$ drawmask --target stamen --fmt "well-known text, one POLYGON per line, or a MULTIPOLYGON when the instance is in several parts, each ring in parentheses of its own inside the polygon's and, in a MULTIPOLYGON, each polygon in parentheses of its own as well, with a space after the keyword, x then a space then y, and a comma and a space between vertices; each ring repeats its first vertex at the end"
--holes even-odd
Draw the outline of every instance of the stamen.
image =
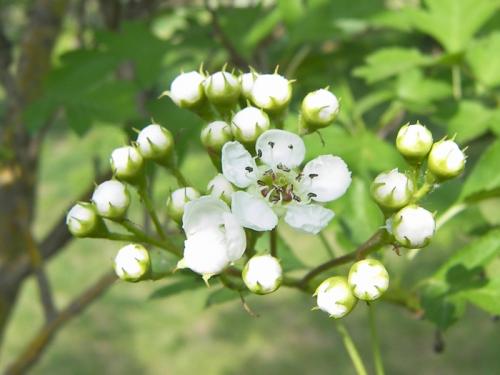
POLYGON ((301 202, 301 201, 300 197, 294 194, 293 195, 293 200, 298 201, 296 202, 301 202))
POLYGON ((249 166, 244 169, 250 173, 253 172, 253 168, 249 166))
POLYGON ((293 145, 291 144, 287 147, 291 150, 293 150, 293 145))
POLYGON ((317 175, 319 174, 312 173, 307 176, 310 176, 308 177, 312 179, 319 176, 317 175))
POLYGON ((257 180, 257 184, 261 186, 266 186, 265 182, 264 182, 261 180, 257 180))
POLYGON ((263 150, 259 149, 257 151, 257 155, 260 159, 262 156, 262 151, 263 150))
POLYGON ((318 197, 317 196, 317 194, 311 192, 306 195, 310 198, 318 197))
POLYGON ((273 148, 275 144, 275 142, 269 141, 268 143, 271 148, 273 148))

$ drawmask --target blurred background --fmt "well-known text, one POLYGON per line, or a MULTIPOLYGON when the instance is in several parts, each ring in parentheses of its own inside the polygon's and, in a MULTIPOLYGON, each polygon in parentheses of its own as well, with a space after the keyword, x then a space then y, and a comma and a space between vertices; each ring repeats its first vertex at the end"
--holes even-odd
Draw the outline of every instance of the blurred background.
MULTIPOLYGON (((107 174, 109 153, 153 120, 172 130, 182 171, 201 191, 216 172, 198 139, 203 121, 160 95, 180 72, 203 68, 213 73, 225 64, 239 72, 251 66, 259 72, 278 72, 296 81, 286 128, 296 130, 298 105, 307 92, 328 86, 341 100, 341 112, 336 125, 305 139, 309 157, 330 152, 344 158, 353 172, 353 183, 346 196, 330 205, 337 215, 326 231, 326 239, 337 255, 353 250, 383 224, 383 217, 369 195, 370 180, 379 172, 405 165, 392 145, 398 128, 404 123, 420 121, 430 127, 436 138, 455 133, 459 144, 470 147, 466 174, 435 191, 424 203, 427 209, 441 213, 451 206, 459 208, 441 228, 432 245, 411 258, 405 250, 399 257, 389 250, 382 254, 391 274, 392 290, 377 310, 381 348, 388 374, 500 374, 499 341, 500 288, 475 289, 469 274, 421 287, 426 280, 438 280, 437 272, 450 256, 463 248, 490 254, 471 277, 489 277, 500 272, 499 197, 500 127, 500 29, 499 2, 491 0, 380 0, 362 1, 332 0, 206 1, 112 0, 0 0, 0 369, 4 370, 20 356, 42 327, 50 327, 51 309, 40 303, 40 293, 51 291, 55 308, 63 308, 110 269, 119 244, 100 240, 72 240, 63 223, 68 208, 107 174)), ((310 311, 314 304, 312 297, 286 287, 268 296, 248 296, 247 303, 260 315, 257 319, 245 312, 239 300, 216 289, 183 285, 174 278, 136 284, 116 283, 82 313, 63 323, 39 359, 33 359, 32 374, 208 374, 354 374, 333 322, 325 314, 310 311)), ((318 236, 298 234, 283 225, 280 253, 288 253, 288 267, 294 275, 330 258, 318 236)), ((361 304, 344 320, 372 373, 368 310, 361 304)), ((169 192, 176 187, 174 178, 158 169, 154 190, 157 207, 163 208, 169 192)), ((143 213, 138 204, 131 208, 135 222, 143 222, 143 213)))

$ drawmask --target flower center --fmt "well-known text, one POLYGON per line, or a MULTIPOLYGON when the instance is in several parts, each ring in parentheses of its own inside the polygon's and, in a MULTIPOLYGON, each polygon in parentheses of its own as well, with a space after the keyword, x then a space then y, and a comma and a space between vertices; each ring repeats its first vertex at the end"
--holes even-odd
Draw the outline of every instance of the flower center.
POLYGON ((279 203, 288 203, 292 201, 300 202, 301 198, 293 191, 296 190, 295 185, 297 182, 297 173, 283 166, 278 166, 277 170, 270 169, 264 172, 261 178, 257 182, 262 196, 274 204, 279 203))

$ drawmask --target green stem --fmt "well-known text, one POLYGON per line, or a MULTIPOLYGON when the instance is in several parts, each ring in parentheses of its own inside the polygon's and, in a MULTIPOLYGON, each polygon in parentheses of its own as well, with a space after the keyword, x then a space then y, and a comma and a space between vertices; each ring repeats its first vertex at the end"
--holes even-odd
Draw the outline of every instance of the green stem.
POLYGON ((434 176, 429 173, 427 173, 425 177, 425 181, 423 185, 414 193, 412 200, 413 202, 417 202, 427 194, 431 191, 435 184, 435 180, 434 176))
POLYGON ((133 235, 124 234, 118 233, 111 233, 111 232, 107 234, 105 238, 111 240, 116 241, 133 242, 137 240, 137 237, 133 235))
POLYGON ((452 205, 445 211, 440 215, 436 222, 436 231, 455 216, 460 213, 467 208, 467 204, 465 203, 457 203, 452 205))
POLYGON ((167 239, 166 238, 163 228, 154 208, 153 202, 151 200, 146 190, 146 189, 142 187, 138 189, 138 193, 141 198, 142 199, 149 214, 152 220, 158 235, 163 240, 167 239))
POLYGON ((331 258, 334 258, 335 256, 335 252, 322 231, 319 234, 319 238, 328 254, 331 258))
POLYGON ((376 326, 375 311, 375 307, 373 303, 368 303, 368 307, 370 326, 371 336, 372 350, 375 368, 376 375, 385 375, 380 349, 379 343, 376 326))
POLYGON ((276 257, 277 255, 277 230, 275 227, 270 233, 270 252, 273 257, 276 257))
POLYGON ((355 368, 358 375, 367 375, 367 372, 357 349, 352 339, 347 330, 343 324, 338 321, 336 325, 337 330, 341 336, 345 348, 355 368))
POLYGON ((130 221, 124 220, 119 223, 128 231, 134 235, 135 235, 135 241, 147 243, 155 246, 159 248, 170 252, 180 257, 181 253, 179 249, 170 241, 166 238, 162 240, 158 240, 145 234, 144 232, 139 229, 130 221))
POLYGON ((456 64, 452 66, 452 85, 453 95, 456 100, 460 100, 462 96, 461 80, 461 76, 460 65, 456 64))
POLYGON ((176 179, 179 186, 184 187, 185 187, 189 186, 189 182, 187 180, 183 175, 180 170, 176 167, 171 167, 170 170, 176 179))

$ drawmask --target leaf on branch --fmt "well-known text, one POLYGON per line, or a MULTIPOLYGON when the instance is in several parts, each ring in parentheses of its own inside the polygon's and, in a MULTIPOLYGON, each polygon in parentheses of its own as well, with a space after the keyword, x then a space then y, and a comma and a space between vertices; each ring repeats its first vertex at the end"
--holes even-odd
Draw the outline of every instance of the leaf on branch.
POLYGON ((166 298, 183 292, 197 289, 206 286, 201 277, 197 277, 190 275, 184 275, 180 280, 176 280, 172 282, 153 291, 149 297, 149 299, 155 299, 166 298))
POLYGON ((500 69, 497 68, 500 66, 500 32, 495 32, 483 38, 478 40, 467 49, 465 58, 471 69, 476 79, 482 84, 490 88, 500 85, 500 69))
MULTIPOLYGON (((209 293, 205 303, 205 309, 212 306, 221 304, 235 300, 240 298, 240 292, 224 287, 223 287, 209 293)), ((245 290, 241 293, 247 293, 245 290)))

